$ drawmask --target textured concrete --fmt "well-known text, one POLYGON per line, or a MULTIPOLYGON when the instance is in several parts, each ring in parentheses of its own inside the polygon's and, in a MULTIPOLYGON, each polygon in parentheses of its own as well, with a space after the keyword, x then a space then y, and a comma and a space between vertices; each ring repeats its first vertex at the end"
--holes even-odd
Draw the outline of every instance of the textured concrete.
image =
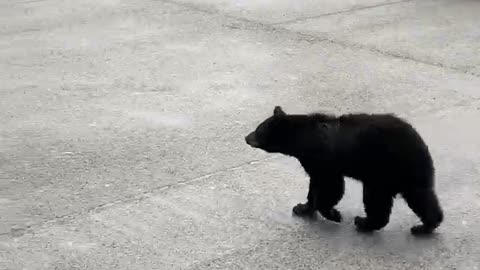
POLYGON ((347 0, 343 1, 329 0, 322 0, 321 2, 313 0, 299 0, 295 1, 287 0, 261 0, 257 1, 239 0, 234 1, 224 0, 204 0, 200 1, 194 0, 186 0, 170 1, 169 2, 184 4, 188 7, 199 10, 224 14, 226 15, 258 22, 273 23, 281 23, 293 21, 310 17, 329 15, 354 10, 360 10, 368 8, 393 4, 403 2, 402 0, 373 0, 368 2, 356 0, 347 0))
POLYGON ((480 76, 480 23, 478 19, 479 1, 473 0, 450 1, 446 0, 428 0, 424 1, 410 1, 394 5, 387 5, 371 9, 366 9, 328 16, 321 16, 314 18, 287 22, 283 24, 289 29, 320 36, 341 43, 363 47, 382 53, 415 60, 480 76))
POLYGON ((131 1, 121 0, 77 1, 70 0, 20 1, 0 2, 0 269, 387 269, 478 269, 480 265, 479 228, 480 190, 480 130, 476 124, 480 118, 480 78, 478 1, 372 1, 367 4, 360 1, 131 1), (361 187, 351 180, 340 206, 346 221, 339 226, 320 220, 307 222, 291 217, 291 207, 305 198, 307 181, 296 160, 253 150, 245 145, 243 136, 278 104, 291 112, 330 111, 394 112, 411 120, 419 129, 432 149, 437 167, 437 187, 447 217, 435 238, 418 240, 408 235, 408 228, 418 221, 401 200, 397 200, 391 222, 383 231, 372 236, 359 235, 353 230, 352 217, 362 214, 361 187))

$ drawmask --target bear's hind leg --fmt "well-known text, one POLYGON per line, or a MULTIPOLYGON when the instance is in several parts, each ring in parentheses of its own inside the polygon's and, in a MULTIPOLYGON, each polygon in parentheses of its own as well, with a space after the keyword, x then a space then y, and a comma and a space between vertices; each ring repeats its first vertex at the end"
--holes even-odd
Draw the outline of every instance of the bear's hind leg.
POLYGON ((417 225, 411 228, 411 233, 415 235, 420 235, 431 234, 440 224, 443 220, 443 213, 439 204, 437 196, 432 188, 426 188, 424 189, 419 189, 407 191, 402 194, 408 205, 418 217, 419 217, 423 224, 421 225, 417 225))
POLYGON ((384 227, 388 224, 393 204, 393 195, 388 192, 384 189, 380 188, 369 187, 366 185, 364 185, 363 190, 363 199, 366 215, 366 217, 361 217, 357 216, 355 219, 355 224, 358 231, 363 232, 369 232, 382 229, 384 227))

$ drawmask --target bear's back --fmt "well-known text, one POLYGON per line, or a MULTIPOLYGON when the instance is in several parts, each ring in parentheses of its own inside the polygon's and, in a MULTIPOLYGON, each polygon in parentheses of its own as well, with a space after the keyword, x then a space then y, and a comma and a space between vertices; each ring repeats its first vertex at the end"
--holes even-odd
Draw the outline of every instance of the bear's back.
POLYGON ((423 140, 414 128, 407 122, 391 114, 351 114, 338 117, 339 123, 337 147, 341 152, 339 156, 345 175, 363 181, 367 179, 371 181, 388 181, 387 177, 397 182, 418 181, 414 179, 428 179, 422 181, 429 181, 433 176, 433 162, 427 147, 423 140))

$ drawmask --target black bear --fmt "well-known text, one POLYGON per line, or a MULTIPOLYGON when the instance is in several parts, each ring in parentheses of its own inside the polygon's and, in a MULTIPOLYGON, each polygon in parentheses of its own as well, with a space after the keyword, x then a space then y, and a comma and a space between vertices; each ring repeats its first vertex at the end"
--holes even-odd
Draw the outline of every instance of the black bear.
POLYGON ((427 146, 415 129, 407 122, 392 114, 346 114, 338 117, 326 114, 304 114, 290 115, 285 113, 280 106, 276 106, 273 115, 261 123, 256 129, 245 138, 247 143, 254 148, 258 148, 270 153, 280 153, 297 158, 311 179, 306 203, 296 205, 293 209, 294 214, 301 216, 311 216, 317 211, 327 219, 339 223, 343 217, 335 207, 344 194, 344 177, 350 177, 363 183, 363 200, 366 217, 355 217, 355 225, 360 232, 370 232, 382 229, 388 224, 394 199, 398 193, 405 199, 408 205, 424 224, 411 227, 411 234, 431 234, 443 220, 443 213, 434 190, 434 168, 433 161, 427 146))

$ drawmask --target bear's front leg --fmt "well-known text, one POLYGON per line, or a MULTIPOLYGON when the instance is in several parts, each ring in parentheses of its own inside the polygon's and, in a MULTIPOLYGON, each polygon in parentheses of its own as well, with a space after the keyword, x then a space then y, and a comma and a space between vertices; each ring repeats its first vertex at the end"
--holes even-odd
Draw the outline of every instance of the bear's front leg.
POLYGON ((294 214, 301 216, 307 216, 312 217, 317 209, 322 216, 328 220, 336 222, 341 222, 342 218, 341 214, 335 207, 344 195, 344 181, 343 176, 334 174, 330 175, 325 173, 324 179, 316 178, 311 178, 310 181, 309 190, 306 203, 297 205, 293 209, 294 214))
POLYGON ((292 210, 295 215, 303 217, 313 217, 315 210, 308 201, 305 203, 300 203, 293 207, 293 210, 292 210))
POLYGON ((317 209, 316 206, 316 198, 314 182, 310 181, 308 194, 307 197, 307 202, 305 203, 300 203, 295 206, 292 211, 295 215, 303 217, 313 217, 314 214, 317 209))
POLYGON ((323 217, 329 220, 337 223, 341 222, 342 218, 341 214, 335 207, 342 198, 344 193, 344 179, 342 175, 331 174, 328 178, 323 179, 321 188, 317 188, 316 196, 317 200, 317 209, 323 217))

